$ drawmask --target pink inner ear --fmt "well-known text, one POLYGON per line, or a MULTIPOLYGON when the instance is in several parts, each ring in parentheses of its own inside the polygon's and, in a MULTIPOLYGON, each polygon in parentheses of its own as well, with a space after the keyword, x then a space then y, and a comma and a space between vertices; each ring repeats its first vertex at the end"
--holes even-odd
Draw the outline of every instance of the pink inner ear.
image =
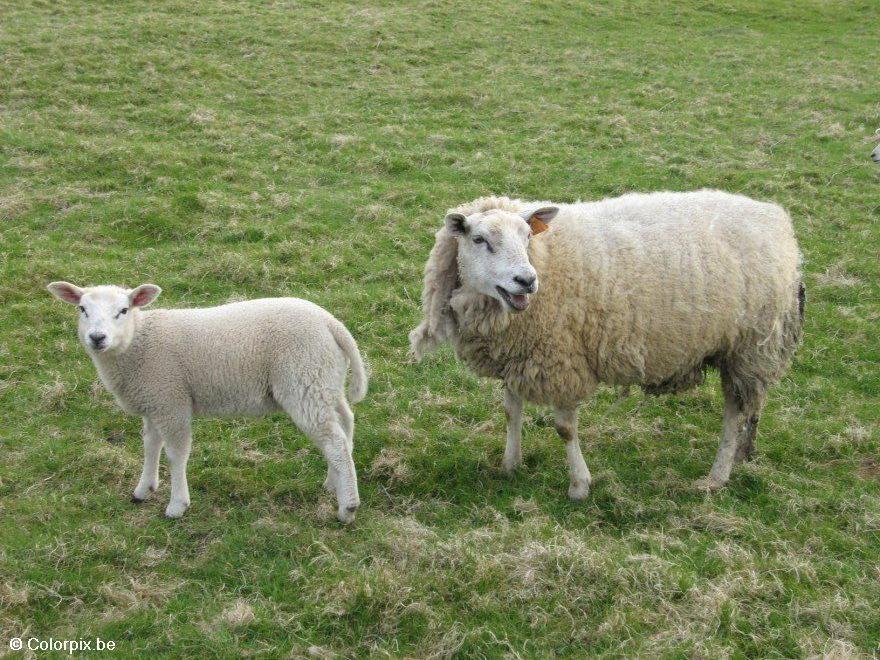
POLYGON ((143 306, 151 302, 155 295, 155 289, 152 287, 148 287, 143 289, 139 289, 132 299, 131 304, 134 306, 143 306))
POLYGON ((56 292, 60 295, 61 299, 68 303, 77 304, 79 303, 82 295, 80 291, 67 286, 57 287, 56 292))

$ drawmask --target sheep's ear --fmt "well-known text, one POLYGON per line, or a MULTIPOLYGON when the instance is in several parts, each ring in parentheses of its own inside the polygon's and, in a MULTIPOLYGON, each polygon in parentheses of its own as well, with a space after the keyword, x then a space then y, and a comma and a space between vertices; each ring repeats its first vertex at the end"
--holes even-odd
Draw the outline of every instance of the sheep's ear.
POLYGON ((445 215, 445 224, 447 229, 451 234, 459 236, 462 235, 466 235, 468 232, 467 218, 463 214, 453 212, 445 215))
POLYGON ((161 288, 153 284, 143 284, 128 292, 130 303, 133 307, 145 307, 154 301, 161 292, 161 288))
POLYGON ((549 229, 549 223, 557 214, 559 210, 558 207, 550 206, 541 208, 531 211, 527 211, 521 214, 523 218, 531 227, 533 235, 539 234, 549 229))
POLYGON ((84 292, 82 289, 71 283, 63 281, 57 281, 47 285, 48 291, 55 297, 65 302, 72 304, 79 304, 81 298, 84 292))

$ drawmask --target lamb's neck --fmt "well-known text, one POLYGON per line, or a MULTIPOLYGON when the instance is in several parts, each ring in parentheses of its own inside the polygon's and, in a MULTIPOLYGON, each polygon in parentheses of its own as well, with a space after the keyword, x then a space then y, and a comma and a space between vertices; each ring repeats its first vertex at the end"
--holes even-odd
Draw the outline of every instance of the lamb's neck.
POLYGON ((139 350, 139 337, 143 324, 142 313, 137 309, 133 309, 131 323, 127 332, 119 346, 106 351, 98 352, 90 350, 89 353, 103 383, 107 389, 116 394, 124 382, 124 377, 128 367, 139 350))

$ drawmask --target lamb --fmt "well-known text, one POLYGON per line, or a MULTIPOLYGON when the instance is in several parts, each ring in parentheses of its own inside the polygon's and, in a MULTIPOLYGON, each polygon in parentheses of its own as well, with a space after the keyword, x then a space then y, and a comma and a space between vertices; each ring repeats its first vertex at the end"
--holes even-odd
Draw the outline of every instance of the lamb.
POLYGON ((179 519, 190 504, 186 470, 191 444, 191 418, 203 416, 261 415, 283 410, 320 449, 329 464, 325 488, 336 493, 339 521, 352 523, 359 503, 356 472, 352 457, 354 419, 343 389, 349 366, 352 372, 347 395, 355 403, 365 398, 368 382, 358 347, 345 326, 324 309, 308 301, 294 298, 260 299, 207 308, 144 310, 162 291, 154 284, 143 284, 131 290, 108 285, 82 288, 67 282, 52 282, 47 289, 58 299, 79 307, 79 338, 96 367, 101 380, 125 412, 143 417, 144 465, 131 500, 141 502, 157 489, 159 457, 163 444, 170 464, 171 496, 164 515, 179 519))
MULTIPOLYGON (((880 164, 880 144, 878 144, 871 153, 871 157, 874 162, 880 164)), ((875 133, 871 140, 872 141, 880 143, 880 128, 875 133)))
POLYGON ((569 498, 580 501, 588 496, 592 477, 580 451, 577 434, 578 406, 589 398, 600 383, 623 386, 639 385, 648 393, 678 392, 701 383, 707 367, 720 369, 724 398, 723 433, 710 474, 697 484, 712 491, 727 483, 733 464, 753 458, 758 423, 768 387, 780 379, 790 363, 802 329, 805 296, 799 270, 800 256, 789 215, 779 206, 720 191, 706 190, 684 193, 631 194, 590 203, 556 204, 486 196, 449 211, 426 264, 422 300, 423 320, 409 335, 413 359, 419 361, 443 342, 451 342, 458 358, 478 375, 504 381, 507 440, 502 467, 509 474, 521 464, 521 414, 524 400, 554 407, 556 431, 565 442, 570 476, 569 498))

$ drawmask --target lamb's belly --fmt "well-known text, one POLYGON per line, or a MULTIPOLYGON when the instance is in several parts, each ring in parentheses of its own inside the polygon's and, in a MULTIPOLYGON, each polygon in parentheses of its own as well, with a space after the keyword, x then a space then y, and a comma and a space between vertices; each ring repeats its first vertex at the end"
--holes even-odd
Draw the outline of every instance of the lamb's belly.
POLYGON ((193 415, 202 417, 218 416, 258 416, 277 412, 280 408, 272 397, 267 388, 258 387, 229 389, 223 388, 207 388, 203 387, 193 392, 193 415))

